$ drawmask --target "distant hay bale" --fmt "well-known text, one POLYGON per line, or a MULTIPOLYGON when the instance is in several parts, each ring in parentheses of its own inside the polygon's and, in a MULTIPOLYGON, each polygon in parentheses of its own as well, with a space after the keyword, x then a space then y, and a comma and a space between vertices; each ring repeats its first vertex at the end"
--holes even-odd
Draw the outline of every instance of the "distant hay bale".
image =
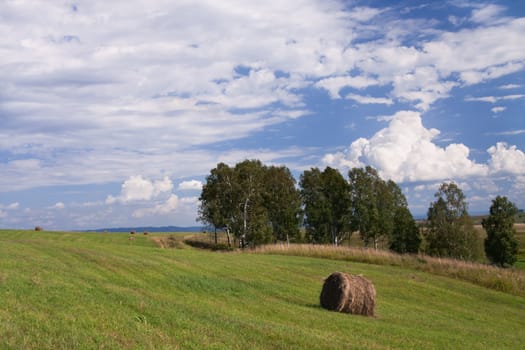
POLYGON ((37 231, 43 231, 43 228, 40 226, 36 226, 34 230, 37 231))
POLYGON ((135 234, 135 231, 131 231, 130 234, 133 235, 135 234))
POLYGON ((368 280, 360 276, 355 276, 341 272, 334 272, 324 282, 320 297, 320 302, 322 307, 329 310, 346 313, 368 316, 374 316, 376 291, 374 285, 368 280))
POLYGON ((146 231, 142 234, 147 235, 148 235, 148 232, 146 231))

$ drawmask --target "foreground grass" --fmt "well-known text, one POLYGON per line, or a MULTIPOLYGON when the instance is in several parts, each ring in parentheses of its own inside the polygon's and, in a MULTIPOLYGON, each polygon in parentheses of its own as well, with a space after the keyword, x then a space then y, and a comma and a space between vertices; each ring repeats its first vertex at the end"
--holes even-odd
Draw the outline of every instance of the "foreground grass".
POLYGON ((0 231, 0 349, 83 349, 103 348, 188 349, 263 349, 422 348, 516 349, 525 343, 524 325, 525 298, 497 292, 459 281, 401 267, 381 266, 345 261, 275 255, 213 253, 194 249, 160 249, 148 237, 138 236, 131 242, 125 234, 93 234, 9 231, 0 231), (378 294, 377 319, 346 315, 326 311, 318 307, 318 298, 323 279, 335 270, 361 274, 374 281, 378 294))

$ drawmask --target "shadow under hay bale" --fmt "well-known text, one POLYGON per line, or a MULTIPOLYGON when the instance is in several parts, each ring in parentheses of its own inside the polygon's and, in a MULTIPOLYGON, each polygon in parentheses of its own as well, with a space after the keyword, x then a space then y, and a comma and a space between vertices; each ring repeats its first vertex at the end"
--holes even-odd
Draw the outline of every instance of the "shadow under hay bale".
POLYGON ((323 308, 334 311, 367 316, 374 316, 375 312, 375 301, 376 293, 374 285, 368 280, 360 276, 354 276, 346 273, 338 272, 334 272, 324 282, 320 297, 320 303, 323 308))

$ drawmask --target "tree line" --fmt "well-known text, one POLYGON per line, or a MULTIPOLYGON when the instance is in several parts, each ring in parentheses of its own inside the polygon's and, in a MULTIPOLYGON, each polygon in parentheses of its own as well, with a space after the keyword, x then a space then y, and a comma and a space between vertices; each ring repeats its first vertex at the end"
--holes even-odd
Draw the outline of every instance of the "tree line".
POLYGON ((232 167, 222 162, 210 171, 201 193, 198 220, 211 227, 217 238, 217 230, 225 231, 229 246, 238 243, 241 248, 280 241, 293 242, 305 242, 338 245, 349 239, 357 231, 365 246, 372 246, 377 249, 380 242, 386 242, 389 249, 401 253, 413 253, 424 252, 434 256, 451 257, 467 260, 479 260, 484 251, 491 261, 500 265, 513 265, 517 256, 517 244, 513 230, 513 220, 518 208, 505 197, 497 197, 493 202, 490 215, 482 224, 488 235, 484 245, 475 229, 468 213, 468 205, 464 194, 455 183, 443 183, 435 195, 435 201, 430 204, 425 225, 419 228, 408 208, 407 200, 399 186, 391 180, 384 181, 375 169, 370 166, 350 169, 347 179, 336 169, 327 166, 324 170, 313 168, 302 172, 298 185, 287 166, 264 166, 259 160, 245 160, 232 167))

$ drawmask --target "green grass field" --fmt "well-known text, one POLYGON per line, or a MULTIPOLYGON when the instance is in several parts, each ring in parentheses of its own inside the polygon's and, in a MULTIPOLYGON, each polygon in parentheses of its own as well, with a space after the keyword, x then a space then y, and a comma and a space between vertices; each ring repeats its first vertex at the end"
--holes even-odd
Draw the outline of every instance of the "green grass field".
POLYGON ((525 298, 491 290, 465 282, 406 268, 302 257, 274 255, 212 252, 190 248, 178 249, 161 249, 147 236, 139 235, 131 242, 126 234, 73 233, 18 231, 0 231, 0 349, 120 349, 340 349, 357 348, 380 349, 400 348, 407 349, 459 348, 470 349, 519 349, 525 344, 525 298), (336 270, 365 275, 374 282, 377 292, 377 318, 370 318, 328 312, 320 308, 318 299, 323 279, 336 270))

